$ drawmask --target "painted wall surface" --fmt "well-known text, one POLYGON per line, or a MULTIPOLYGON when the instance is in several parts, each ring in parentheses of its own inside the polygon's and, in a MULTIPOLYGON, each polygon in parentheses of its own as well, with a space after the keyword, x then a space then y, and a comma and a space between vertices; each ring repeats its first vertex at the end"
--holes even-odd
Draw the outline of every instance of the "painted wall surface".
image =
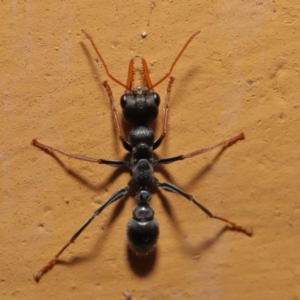
MULTIPOLYGON (((299 133, 300 5, 298 0, 250 1, 160 1, 2 1, 0 5, 1 24, 0 29, 0 87, 1 95, 0 114, 1 130, 0 214, 1 218, 0 299, 129 299, 129 293, 133 299, 300 299, 300 244, 299 133), (224 223, 209 218, 193 204, 180 196, 162 191, 155 191, 151 203, 160 226, 160 237, 155 253, 143 259, 128 256, 125 229, 135 203, 133 195, 108 207, 63 254, 59 263, 36 284, 33 277, 59 250, 88 217, 115 191, 127 184, 131 174, 106 166, 70 159, 57 154, 57 159, 29 144, 33 138, 68 152, 97 158, 125 159, 126 153, 117 137, 111 116, 109 98, 101 83, 108 78, 91 45, 82 33, 85 28, 94 39, 112 74, 125 83, 129 59, 139 53, 147 59, 153 83, 165 75, 186 40, 197 30, 201 30, 178 62, 172 74, 176 78, 172 91, 167 137, 156 152, 158 158, 188 153, 197 149, 209 146, 244 131, 246 139, 237 143, 218 156, 219 150, 159 168, 156 177, 176 184, 213 212, 255 230, 252 239, 239 232, 223 231, 224 223), (140 36, 145 30, 148 34, 144 39, 140 36)), ((157 138, 161 132, 166 81, 156 88, 162 99, 160 114, 153 126, 157 138)), ((110 80, 120 115, 119 98, 124 89, 110 80)))

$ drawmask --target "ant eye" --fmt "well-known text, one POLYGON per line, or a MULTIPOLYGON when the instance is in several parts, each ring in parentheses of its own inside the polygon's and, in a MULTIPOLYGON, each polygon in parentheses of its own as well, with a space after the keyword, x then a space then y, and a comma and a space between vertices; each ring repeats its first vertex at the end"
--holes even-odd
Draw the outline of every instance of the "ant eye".
POLYGON ((127 97, 125 94, 121 96, 120 100, 120 104, 123 110, 125 108, 126 104, 127 97))
POLYGON ((158 108, 160 104, 160 98, 158 94, 156 93, 153 94, 153 95, 155 102, 155 103, 158 108))

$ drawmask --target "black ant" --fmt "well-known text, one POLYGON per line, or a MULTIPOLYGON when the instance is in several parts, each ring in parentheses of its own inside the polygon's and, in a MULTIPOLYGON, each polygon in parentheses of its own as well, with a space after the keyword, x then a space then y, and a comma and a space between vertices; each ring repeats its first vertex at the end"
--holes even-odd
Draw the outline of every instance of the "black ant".
POLYGON ((157 159, 153 158, 153 152, 161 143, 166 136, 169 107, 169 101, 172 85, 175 79, 171 75, 173 68, 184 51, 192 40, 200 31, 195 32, 188 40, 174 61, 168 73, 153 85, 151 81, 146 60, 140 56, 135 56, 130 60, 127 81, 125 85, 110 74, 106 64, 89 34, 83 30, 83 32, 92 45, 102 63, 108 77, 125 88, 125 93, 119 98, 125 120, 134 126, 129 134, 129 140, 125 139, 115 105, 112 91, 107 81, 102 82, 109 96, 113 118, 119 138, 125 149, 131 153, 131 161, 97 159, 75 154, 70 154, 55 148, 42 144, 35 139, 31 142, 35 146, 52 153, 56 152, 71 158, 117 167, 125 167, 131 171, 132 176, 126 187, 119 189, 95 211, 91 217, 79 228, 69 241, 34 277, 37 282, 55 265, 61 255, 70 244, 74 242, 81 233, 91 222, 98 215, 108 206, 128 194, 133 188, 137 189, 135 198, 138 203, 133 210, 133 216, 129 221, 127 227, 127 236, 130 248, 137 254, 146 254, 153 250, 157 242, 159 234, 158 222, 154 218, 154 211, 148 204, 152 195, 149 190, 149 186, 155 186, 180 195, 192 202, 210 217, 225 222, 231 229, 242 232, 251 237, 253 229, 240 226, 224 218, 215 215, 197 201, 193 197, 171 183, 158 181, 153 174, 155 166, 159 164, 167 164, 193 157, 200 154, 208 152, 218 147, 226 148, 238 141, 244 139, 243 133, 210 147, 205 148, 183 155, 157 159), (160 101, 160 97, 153 89, 169 77, 165 100, 163 128, 160 138, 154 139, 153 129, 147 125, 157 118, 160 101), (145 86, 133 88, 134 63, 135 59, 140 59, 143 67, 142 71, 145 86))

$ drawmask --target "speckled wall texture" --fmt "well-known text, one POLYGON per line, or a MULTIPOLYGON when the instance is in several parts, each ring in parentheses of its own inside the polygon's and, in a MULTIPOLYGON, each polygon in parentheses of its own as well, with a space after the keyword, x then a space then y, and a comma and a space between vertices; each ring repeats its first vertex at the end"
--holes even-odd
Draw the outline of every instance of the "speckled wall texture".
MULTIPOLYGON (((300 244, 299 133, 300 127, 299 114, 300 8, 299 1, 242 1, 195 1, 75 1, 2 1, 0 5, 1 24, 0 33, 1 148, 0 189, 1 242, 0 259, 0 299, 130 299, 185 299, 239 300, 268 299, 300 299, 300 244), (93 38, 105 60, 112 75, 125 83, 130 57, 140 54, 147 58, 153 83, 165 75, 182 46, 196 30, 201 30, 178 62, 172 74, 176 78, 172 92, 167 137, 156 151, 157 158, 189 153, 197 149, 209 146, 242 132, 247 136, 218 156, 218 150, 159 168, 155 174, 160 181, 170 181, 183 189, 214 213, 254 229, 254 235, 250 238, 239 232, 223 231, 224 223, 209 218, 193 204, 176 194, 153 190, 151 203, 160 226, 160 236, 155 253, 142 259, 128 255, 125 229, 135 203, 133 194, 106 209, 61 256, 61 261, 36 284, 32 276, 54 256, 80 226, 113 192, 127 184, 131 174, 107 166, 69 159, 60 155, 55 158, 29 144, 33 138, 68 152, 97 158, 123 159, 127 156, 116 134, 110 111, 109 97, 101 83, 108 78, 91 45, 82 33, 85 28, 93 38)), ((160 114, 153 126, 157 138, 161 132, 167 81, 155 88, 162 98, 160 114)), ((120 116, 119 98, 125 89, 110 81, 120 116)), ((127 134, 130 127, 122 122, 127 134)))

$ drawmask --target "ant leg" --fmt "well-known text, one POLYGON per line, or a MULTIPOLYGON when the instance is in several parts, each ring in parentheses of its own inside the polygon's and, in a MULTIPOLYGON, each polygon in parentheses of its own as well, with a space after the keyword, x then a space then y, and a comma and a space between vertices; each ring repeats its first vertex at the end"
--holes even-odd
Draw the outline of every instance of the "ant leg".
POLYGON ((186 193, 174 185, 170 183, 164 182, 166 183, 162 183, 157 180, 153 183, 165 190, 169 192, 171 192, 179 194, 195 204, 198 207, 207 215, 211 218, 217 219, 222 221, 230 225, 230 228, 234 230, 242 232, 250 237, 251 237, 253 233, 252 228, 248 228, 240 226, 233 222, 224 218, 217 216, 213 214, 206 208, 194 199, 193 196, 186 193))
POLYGON ((241 140, 245 139, 245 137, 244 133, 240 133, 240 134, 234 137, 227 140, 221 142, 213 146, 201 149, 195 151, 184 155, 180 155, 172 157, 164 158, 154 161, 154 164, 166 164, 174 162, 180 160, 184 160, 184 159, 193 157, 204 153, 209 152, 218 147, 223 147, 223 149, 229 147, 238 141, 241 140))
POLYGON ((163 123, 163 130, 160 137, 156 140, 155 141, 153 145, 153 150, 155 150, 161 143, 165 137, 166 136, 167 128, 168 117, 169 109, 170 102, 169 101, 171 91, 173 83, 175 79, 174 77, 170 77, 170 79, 167 88, 165 100, 164 114, 163 123))
POLYGON ((91 44, 98 56, 101 61, 104 68, 108 77, 110 78, 118 84, 122 86, 127 90, 128 90, 128 87, 121 82, 109 73, 107 66, 105 62, 97 48, 91 36, 84 30, 81 31, 85 34, 85 35, 88 40, 89 40, 91 44))
POLYGON ((200 33, 200 31, 197 31, 190 37, 181 50, 174 61, 169 70, 167 74, 157 82, 153 85, 149 87, 149 89, 153 89, 154 87, 158 85, 162 82, 168 77, 170 76, 174 67, 181 56, 189 44, 193 39, 194 37, 200 33))
POLYGON ((101 206, 96 210, 94 212, 92 216, 79 228, 71 238, 69 242, 65 244, 65 246, 55 255, 53 259, 52 259, 35 275, 34 276, 35 281, 38 282, 42 277, 44 275, 50 270, 52 269, 57 262, 61 254, 67 249, 69 245, 73 243, 86 227, 91 223, 93 219, 97 216, 108 206, 117 200, 121 198, 127 194, 131 187, 131 185, 130 187, 131 182, 127 185, 128 186, 117 191, 101 206))
POLYGON ((119 119, 117 111, 115 107, 113 94, 111 89, 107 81, 104 81, 103 84, 107 91, 108 95, 110 99, 111 109, 113 117, 114 122, 116 127, 117 133, 125 149, 130 152, 132 151, 132 148, 129 142, 125 139, 124 135, 119 119))
POLYGON ((94 162, 96 163, 109 165, 115 167, 129 166, 128 162, 124 161, 114 160, 96 159, 80 155, 74 154, 70 154, 60 150, 47 145, 41 143, 36 140, 38 139, 34 139, 33 141, 32 139, 32 144, 37 147, 50 153, 52 153, 56 152, 66 156, 70 158, 72 158, 85 161, 94 162))

